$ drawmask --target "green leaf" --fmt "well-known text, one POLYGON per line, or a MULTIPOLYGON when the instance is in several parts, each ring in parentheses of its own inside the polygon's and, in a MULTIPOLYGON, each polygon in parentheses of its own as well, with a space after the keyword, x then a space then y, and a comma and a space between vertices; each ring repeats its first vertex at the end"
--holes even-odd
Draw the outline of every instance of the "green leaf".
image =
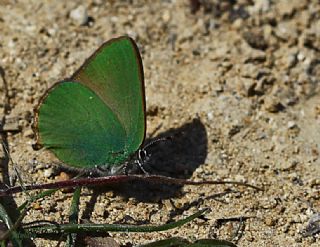
POLYGON ((203 214, 207 209, 199 211, 196 213, 184 219, 169 223, 157 226, 142 226, 132 225, 110 224, 56 224, 44 225, 36 226, 38 225, 28 226, 24 227, 25 231, 33 236, 39 236, 49 234, 77 233, 92 232, 94 233, 115 231, 132 232, 153 232, 164 231, 178 227, 183 225, 189 222, 203 214))
POLYGON ((162 240, 143 245, 139 246, 142 247, 237 247, 236 245, 228 241, 223 240, 211 239, 204 239, 198 240, 192 243, 182 238, 171 238, 163 240, 162 240))
MULTIPOLYGON (((12 242, 13 246, 18 247, 23 246, 22 241, 20 238, 19 234, 14 230, 10 230, 13 226, 12 220, 10 218, 2 204, 0 202, 0 218, 5 224, 9 230, 10 232, 10 236, 9 237, 12 242)), ((1 239, 1 240, 5 240, 6 239, 1 239)), ((4 243, 4 241, 1 242, 4 243)), ((1 237, 3 238, 3 236, 1 237)))
MULTIPOLYGON (((71 204, 70 210, 69 221, 71 223, 76 224, 78 223, 79 207, 81 191, 81 187, 77 187, 73 194, 73 198, 71 204)), ((76 242, 77 234, 75 233, 71 233, 67 235, 66 247, 72 247, 76 246, 76 242)))

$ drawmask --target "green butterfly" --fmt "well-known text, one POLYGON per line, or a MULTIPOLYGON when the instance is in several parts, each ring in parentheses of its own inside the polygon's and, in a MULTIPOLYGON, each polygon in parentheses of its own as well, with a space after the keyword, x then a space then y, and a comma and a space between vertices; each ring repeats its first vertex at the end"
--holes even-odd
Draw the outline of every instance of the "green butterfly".
POLYGON ((146 125, 144 75, 141 57, 136 44, 131 38, 124 36, 105 42, 75 73, 71 78, 56 83, 43 95, 35 109, 34 128, 36 139, 35 150, 44 147, 52 151, 56 157, 71 167, 91 171, 95 169, 102 173, 115 173, 133 161, 139 164, 143 171, 142 165, 147 156, 146 151, 142 147, 146 133, 146 125))

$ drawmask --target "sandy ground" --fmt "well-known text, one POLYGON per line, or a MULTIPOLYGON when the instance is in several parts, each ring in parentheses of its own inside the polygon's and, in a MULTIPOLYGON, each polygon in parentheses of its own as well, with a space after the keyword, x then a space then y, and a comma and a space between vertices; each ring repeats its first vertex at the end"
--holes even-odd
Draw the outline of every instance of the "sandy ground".
MULTIPOLYGON (((319 158, 320 138, 320 96, 319 91, 320 69, 320 3, 316 0, 258 0, 220 1, 216 0, 190 1, 104 1, 100 0, 76 1, 19 1, 1 0, 0 5, 0 67, 7 83, 10 102, 6 103, 4 80, 0 79, 1 112, 7 123, 3 126, 2 142, 7 138, 11 155, 25 183, 53 182, 62 176, 57 160, 47 151, 33 151, 34 135, 31 128, 34 107, 41 96, 53 83, 71 75, 102 42, 121 35, 129 35, 136 40, 142 54, 145 73, 147 112, 147 138, 175 135, 173 142, 155 147, 150 167, 155 173, 198 180, 204 179, 244 181, 265 188, 262 193, 248 188, 222 185, 197 187, 186 186, 182 188, 133 184, 97 190, 84 189, 81 199, 81 222, 159 224, 192 214, 199 208, 209 207, 211 211, 201 218, 180 228, 160 233, 106 233, 121 245, 130 246, 175 236, 185 237, 190 240, 202 238, 216 238, 230 240, 241 246, 320 246, 319 233, 308 237, 302 234, 315 214, 320 213, 320 162, 319 158)), ((59 192, 34 204, 24 222, 42 220, 67 221, 71 194, 59 192)), ((14 174, 11 162, 8 169, 3 157, 2 172, 4 183, 8 184, 8 176, 14 174)), ((35 239, 35 246, 57 246, 57 240, 35 239)), ((27 197, 20 194, 6 200, 19 206, 27 197)))

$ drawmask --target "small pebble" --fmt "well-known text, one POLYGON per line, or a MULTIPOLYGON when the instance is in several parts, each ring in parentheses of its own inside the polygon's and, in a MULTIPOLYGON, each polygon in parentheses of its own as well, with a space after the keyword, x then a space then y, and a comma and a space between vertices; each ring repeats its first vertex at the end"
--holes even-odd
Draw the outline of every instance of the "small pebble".
POLYGON ((259 30, 254 30, 256 31, 248 31, 243 33, 243 37, 246 42, 253 48, 261 50, 263 50, 267 49, 268 45, 268 44, 264 37, 263 33, 259 30))
POLYGON ((32 208, 35 210, 39 210, 42 209, 41 204, 40 206, 39 202, 36 202, 32 204, 32 208))
POLYGON ((43 176, 47 178, 51 177, 54 173, 54 169, 51 167, 49 168, 45 170, 44 169, 43 176))
POLYGON ((120 247, 120 245, 111 237, 101 237, 93 236, 95 237, 86 236, 84 240, 86 245, 84 246, 103 246, 116 247, 120 247))
MULTIPOLYGON (((55 180, 58 181, 63 181, 70 180, 71 178, 71 176, 67 173, 62 171, 59 175, 55 177, 55 180)), ((61 191, 64 193, 71 193, 73 190, 73 188, 63 188, 61 191)))
POLYGON ((23 135, 24 137, 33 138, 34 137, 34 133, 32 129, 26 129, 28 130, 24 131, 23 135))
POLYGON ((264 13, 270 10, 271 2, 270 0, 255 0, 254 3, 254 5, 250 8, 249 9, 249 10, 252 14, 257 13, 264 13))
POLYGON ((273 218, 269 217, 268 216, 265 220, 265 224, 268 226, 273 226, 277 223, 276 222, 273 218))
POLYGON ((170 17, 170 12, 167 10, 165 10, 162 15, 162 20, 166 23, 168 23, 170 21, 171 15, 170 17))
POLYGON ((71 179, 70 175, 68 173, 64 172, 60 172, 60 173, 56 178, 57 181, 63 181, 71 179))
MULTIPOLYGON (((18 132, 22 129, 21 128, 19 125, 19 118, 17 117, 6 117, 3 128, 2 128, 4 132, 18 132)), ((1 121, 0 124, 2 125, 1 121)))
POLYGON ((276 99, 275 100, 272 96, 271 98, 266 98, 264 107, 266 111, 273 113, 276 113, 281 111, 285 108, 283 104, 276 99))
POLYGON ((74 22, 76 24, 80 26, 83 25, 87 24, 88 20, 88 17, 87 10, 82 4, 75 9, 73 9, 70 13, 70 17, 74 22))
POLYGON ((213 120, 214 118, 213 114, 214 113, 211 112, 207 113, 207 116, 208 120, 213 120))
POLYGON ((297 124, 293 121, 289 121, 287 125, 288 129, 291 129, 297 127, 297 124))

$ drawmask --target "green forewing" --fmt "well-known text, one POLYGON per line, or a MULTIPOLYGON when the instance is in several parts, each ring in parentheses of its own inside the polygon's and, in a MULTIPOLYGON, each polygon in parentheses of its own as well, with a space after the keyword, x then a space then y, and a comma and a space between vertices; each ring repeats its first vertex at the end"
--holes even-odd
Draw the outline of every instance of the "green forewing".
POLYGON ((122 37, 108 42, 101 46, 73 76, 70 80, 61 82, 52 87, 40 103, 37 110, 37 125, 39 136, 39 143, 52 150, 59 159, 72 166, 88 168, 97 165, 105 165, 110 166, 120 164, 139 148, 145 138, 145 113, 143 71, 140 56, 134 43, 129 37, 122 37))
POLYGON ((125 37, 110 41, 98 49, 98 50, 73 77, 73 79, 91 88, 111 109, 118 117, 126 132, 127 136, 127 147, 132 152, 136 151, 144 140, 145 134, 145 110, 143 72, 140 55, 135 44, 131 39, 125 37))

